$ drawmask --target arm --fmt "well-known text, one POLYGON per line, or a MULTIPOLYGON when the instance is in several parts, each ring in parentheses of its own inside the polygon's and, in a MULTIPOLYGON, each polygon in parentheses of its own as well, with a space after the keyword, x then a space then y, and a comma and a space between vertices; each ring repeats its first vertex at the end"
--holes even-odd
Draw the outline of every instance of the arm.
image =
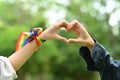
POLYGON ((84 26, 83 26, 76 20, 73 21, 68 25, 69 27, 68 31, 71 31, 72 30, 76 33, 77 37, 76 39, 70 39, 68 40, 70 44, 71 43, 76 43, 81 45, 82 46, 84 47, 80 48, 79 52, 84 59, 86 61, 88 70, 92 70, 92 71, 96 70, 96 67, 93 65, 95 65, 93 59, 91 58, 91 54, 90 54, 92 50, 93 46, 94 48, 95 43, 93 39, 91 37, 87 31, 84 26))
POLYGON ((76 33, 77 37, 76 39, 69 39, 69 42, 72 43, 77 43, 81 45, 82 47, 80 49, 80 53, 81 55, 85 60, 87 64, 88 69, 91 70, 99 70, 97 71, 102 72, 110 66, 113 61, 109 54, 102 45, 101 45, 96 41, 93 40, 87 31, 84 26, 83 26, 76 20, 75 20, 69 24, 69 29, 68 31, 72 30, 76 33))
MULTIPOLYGON (((34 39, 33 41, 26 45, 24 47, 13 54, 8 58, 13 67, 14 67, 15 71, 19 70, 24 63, 31 57, 37 47, 38 47, 34 39)), ((58 32, 59 28, 63 27, 67 28, 68 23, 65 21, 62 21, 58 22, 52 25, 47 29, 43 32, 41 32, 43 33, 39 35, 39 38, 46 40, 61 40, 65 42, 67 42, 67 39, 63 37, 62 38, 59 34, 58 36, 58 32)))
POLYGON ((32 41, 32 42, 26 45, 21 49, 16 52, 10 56, 8 58, 15 70, 15 71, 19 70, 24 63, 31 57, 37 47, 37 45, 35 41, 32 41))
POLYGON ((103 76, 103 72, 105 75, 107 70, 110 69, 111 64, 112 65, 114 66, 117 64, 115 63, 114 62, 114 61, 110 55, 109 52, 107 52, 105 48, 100 44, 96 41, 95 42, 95 46, 94 44, 93 48, 91 52, 87 47, 84 47, 82 46, 79 51, 80 54, 83 58, 87 64, 87 69, 93 71, 99 71, 103 76))

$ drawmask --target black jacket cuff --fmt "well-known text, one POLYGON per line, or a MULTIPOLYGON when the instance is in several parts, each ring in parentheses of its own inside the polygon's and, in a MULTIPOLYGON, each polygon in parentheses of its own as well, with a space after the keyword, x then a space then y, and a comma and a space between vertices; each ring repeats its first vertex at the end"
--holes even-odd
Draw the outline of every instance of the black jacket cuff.
POLYGON ((91 54, 88 48, 86 47, 81 47, 79 50, 80 55, 81 55, 86 62, 87 64, 87 69, 91 71, 96 71, 97 69, 95 66, 95 64, 92 58, 91 59, 91 54))

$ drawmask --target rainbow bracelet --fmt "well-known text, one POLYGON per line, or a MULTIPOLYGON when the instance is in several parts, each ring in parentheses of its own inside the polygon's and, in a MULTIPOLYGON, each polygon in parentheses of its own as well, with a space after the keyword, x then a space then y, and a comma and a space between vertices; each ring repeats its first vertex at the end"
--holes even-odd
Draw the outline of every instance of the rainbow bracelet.
POLYGON ((44 40, 39 38, 38 36, 42 33, 43 29, 41 28, 32 28, 31 27, 30 32, 20 32, 20 33, 16 46, 16 51, 17 51, 27 44, 34 40, 35 40, 36 44, 39 46, 44 42, 46 41, 44 40))

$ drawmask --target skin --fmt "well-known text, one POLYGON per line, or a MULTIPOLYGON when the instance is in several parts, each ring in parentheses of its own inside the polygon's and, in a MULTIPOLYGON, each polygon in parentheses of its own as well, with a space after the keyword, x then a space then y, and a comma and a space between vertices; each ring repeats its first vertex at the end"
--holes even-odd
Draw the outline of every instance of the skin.
POLYGON ((77 37, 76 39, 69 39, 68 42, 71 43, 76 43, 82 45, 80 46, 85 46, 89 48, 90 52, 95 44, 94 40, 93 40, 87 31, 85 27, 76 20, 73 20, 68 26, 68 32, 72 30, 76 33, 77 37))
POLYGON ((59 29, 63 27, 67 30, 68 30, 68 22, 64 20, 62 21, 60 21, 52 25, 43 32, 40 36, 42 39, 47 40, 60 40, 65 42, 68 43, 68 40, 67 39, 63 37, 58 34, 59 29))
MULTIPOLYGON (((76 43, 82 45, 80 46, 85 46, 89 48, 91 51, 95 43, 87 31, 84 26, 83 26, 76 20, 75 20, 68 24, 68 22, 64 20, 61 21, 60 21, 52 25, 44 31, 39 35, 39 38, 46 40, 59 40, 63 41, 67 43, 76 43), (77 37, 76 39, 67 39, 59 35, 58 32, 61 27, 64 27, 68 32, 72 30, 76 33, 77 37)), ((33 54, 38 46, 37 45, 35 41, 33 40, 32 42, 26 45, 21 49, 16 52, 10 56, 8 58, 10 62, 15 70, 16 71, 18 71, 24 64, 33 54)))
MULTIPOLYGON (((38 46, 37 45, 35 41, 32 41, 32 42, 26 45, 21 49, 16 52, 10 56, 8 58, 10 62, 15 70, 16 71, 18 71, 23 65, 33 54, 38 46)), ((62 27, 66 28, 67 30, 68 23, 64 20, 62 21, 60 21, 52 25, 47 29, 43 32, 41 32, 43 33, 39 35, 39 38, 46 40, 60 40, 66 42, 67 42, 69 41, 65 38, 59 35, 58 34, 58 30, 62 27)))

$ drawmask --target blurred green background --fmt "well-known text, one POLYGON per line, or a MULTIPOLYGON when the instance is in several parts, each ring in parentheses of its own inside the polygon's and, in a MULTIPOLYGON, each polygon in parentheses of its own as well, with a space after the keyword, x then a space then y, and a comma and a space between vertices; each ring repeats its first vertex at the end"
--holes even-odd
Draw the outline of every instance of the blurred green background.
MULTIPOLYGON (((87 29, 91 36, 97 40, 110 52, 112 57, 119 60, 120 58, 120 32, 119 34, 120 28, 120 0, 0 0, 0 51, 0 55, 7 56, 8 56, 14 53, 17 40, 18 36, 21 31, 28 31, 32 27, 42 27, 44 30, 52 24, 60 20, 66 19, 69 23, 70 22, 75 19, 76 19, 82 23, 87 29)), ((39 47, 39 50, 34 53, 34 54, 26 63, 17 73, 18 75, 18 79, 16 80, 100 80, 99 74, 96 72, 91 72, 86 69, 86 65, 85 62, 81 56, 79 56, 79 51, 80 45, 78 44, 67 44, 61 41, 48 41, 39 47)), ((74 38, 76 37, 73 32, 68 33, 67 34, 65 30, 61 30, 60 29, 59 34, 68 38, 72 37, 74 38)))

